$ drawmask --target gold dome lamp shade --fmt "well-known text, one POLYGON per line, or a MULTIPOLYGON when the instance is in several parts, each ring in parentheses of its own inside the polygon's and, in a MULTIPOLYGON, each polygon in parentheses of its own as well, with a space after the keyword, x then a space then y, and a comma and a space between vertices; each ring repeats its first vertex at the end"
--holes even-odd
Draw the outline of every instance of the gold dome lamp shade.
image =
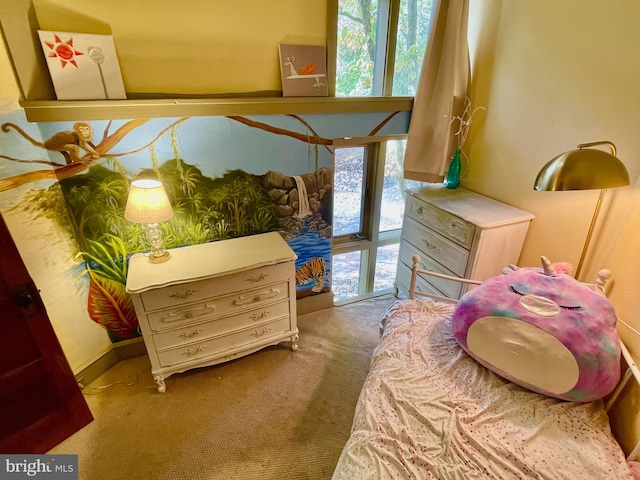
POLYGON ((599 189, 600 193, 585 242, 575 274, 576 279, 580 275, 598 216, 604 195, 608 188, 622 187, 630 184, 629 174, 624 164, 618 159, 615 145, 609 141, 599 141, 590 143, 578 144, 577 149, 562 153, 545 164, 537 175, 534 185, 534 190, 545 191, 562 191, 599 189), (610 148, 611 153, 590 147, 605 145, 610 148))

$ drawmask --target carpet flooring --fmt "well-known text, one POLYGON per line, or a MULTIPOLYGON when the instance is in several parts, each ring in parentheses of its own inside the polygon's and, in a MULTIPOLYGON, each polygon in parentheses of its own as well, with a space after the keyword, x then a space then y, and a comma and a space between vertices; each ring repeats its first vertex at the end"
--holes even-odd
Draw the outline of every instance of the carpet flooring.
POLYGON ((330 479, 343 446, 349 436, 355 405, 368 370, 372 352, 379 339, 378 323, 395 298, 392 294, 298 316, 300 334, 299 350, 293 353, 286 344, 267 348, 248 356, 223 364, 173 375, 166 380, 167 393, 159 394, 151 376, 147 355, 120 362, 82 391, 96 420, 48 452, 54 454, 78 454, 80 480, 126 479, 131 480, 179 479, 270 480, 317 480, 330 479))

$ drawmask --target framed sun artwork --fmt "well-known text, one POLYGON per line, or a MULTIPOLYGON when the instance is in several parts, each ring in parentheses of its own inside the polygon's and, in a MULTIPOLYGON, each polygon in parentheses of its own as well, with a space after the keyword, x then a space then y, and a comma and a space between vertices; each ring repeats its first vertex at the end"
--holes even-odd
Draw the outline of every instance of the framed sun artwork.
POLYGON ((126 99, 126 94, 112 36, 80 33, 47 31, 39 30, 38 33, 56 94, 58 100, 105 99, 126 99))
POLYGON ((280 69, 282 79, 283 97, 328 96, 326 69, 326 46, 297 45, 279 44, 280 69))

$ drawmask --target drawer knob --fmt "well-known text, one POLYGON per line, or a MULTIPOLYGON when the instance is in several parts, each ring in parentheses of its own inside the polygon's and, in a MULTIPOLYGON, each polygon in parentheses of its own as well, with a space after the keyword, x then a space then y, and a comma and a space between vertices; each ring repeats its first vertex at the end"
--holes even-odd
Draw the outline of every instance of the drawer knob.
POLYGON ((270 312, 267 310, 263 310, 261 313, 255 312, 249 316, 250 319, 255 321, 261 318, 263 318, 269 315, 270 312))
POLYGON ((194 331, 187 331, 183 332, 177 336, 187 339, 200 334, 203 333, 204 330, 199 328, 197 329, 192 330, 194 331))
POLYGON ((435 245, 424 239, 422 240, 426 248, 433 250, 437 249, 438 248, 437 245, 435 245))
POLYGON ((265 327, 260 330, 255 330, 251 333, 256 337, 259 337, 271 331, 271 327, 265 327))
POLYGON ((199 346, 196 348, 190 348, 184 351, 183 352, 182 354, 188 357, 203 352, 206 348, 206 346, 199 346))
POLYGON ((201 307, 192 308, 186 311, 182 310, 177 311, 173 311, 164 315, 160 320, 164 323, 169 323, 177 321, 181 321, 185 319, 190 319, 209 314, 215 311, 215 305, 206 304, 201 307))
POLYGON ((261 281, 265 279, 269 276, 269 273, 264 273, 264 272, 257 275, 252 275, 245 280, 251 283, 255 283, 261 281))
POLYGON ((184 299, 196 294, 198 290, 192 289, 188 289, 184 291, 179 291, 174 293, 170 295, 170 297, 180 299, 184 299))
POLYGON ((245 295, 240 295, 233 301, 234 305, 238 306, 246 304, 254 303, 259 302, 265 299, 271 298, 279 295, 280 291, 277 289, 272 288, 266 291, 256 292, 255 294, 245 295))

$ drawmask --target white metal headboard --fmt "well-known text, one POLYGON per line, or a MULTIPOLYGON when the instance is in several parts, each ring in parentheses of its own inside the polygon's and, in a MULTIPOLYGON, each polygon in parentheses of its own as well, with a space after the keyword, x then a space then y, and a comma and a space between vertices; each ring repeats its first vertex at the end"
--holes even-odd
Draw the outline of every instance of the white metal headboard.
MULTIPOLYGON (((620 341, 622 354, 627 365, 627 368, 618 384, 607 400, 605 405, 605 409, 608 413, 624 389, 633 377, 640 386, 640 370, 636 364, 630 353, 622 341, 620 341)), ((638 441, 635 446, 627 456, 627 460, 637 460, 640 455, 640 441, 638 441)))

